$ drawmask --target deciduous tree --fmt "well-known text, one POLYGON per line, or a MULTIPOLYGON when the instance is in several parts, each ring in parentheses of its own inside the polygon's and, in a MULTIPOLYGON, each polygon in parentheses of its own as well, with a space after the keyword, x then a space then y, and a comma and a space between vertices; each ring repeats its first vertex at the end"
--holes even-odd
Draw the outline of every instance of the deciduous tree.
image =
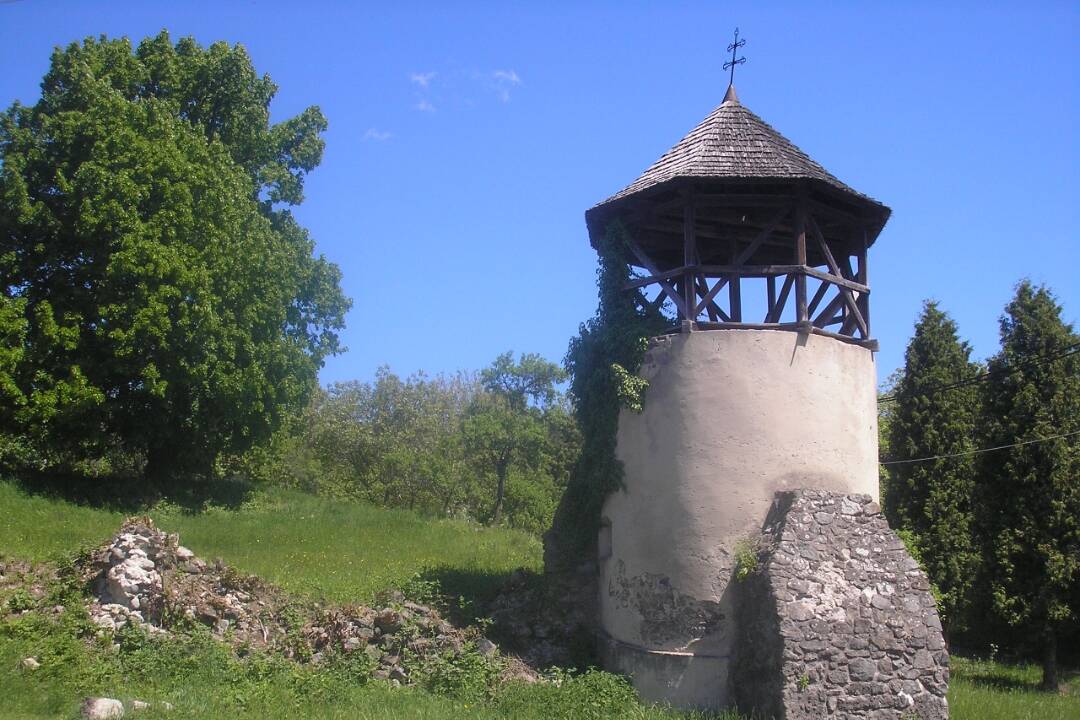
POLYGON ((164 32, 133 49, 127 40, 90 39, 54 53, 36 105, 14 104, 0 119, 0 361, 0 392, 12 395, 14 409, 0 416, 5 434, 30 439, 45 459, 87 457, 116 445, 145 456, 148 474, 161 478, 187 471, 207 471, 220 454, 240 452, 269 436, 287 412, 305 403, 325 356, 339 351, 338 335, 348 303, 339 289, 339 269, 313 253, 313 241, 286 208, 301 202, 304 178, 321 160, 326 122, 316 106, 274 125, 269 122, 269 105, 277 89, 267 76, 258 77, 243 47, 216 43, 204 49, 189 38, 174 44, 164 32))
POLYGON ((565 378, 565 373, 556 365, 535 354, 524 354, 515 364, 512 352, 499 355, 492 365, 481 373, 482 383, 487 392, 476 399, 463 424, 466 448, 479 470, 492 476, 495 484, 491 515, 493 524, 501 522, 508 478, 514 469, 531 470, 542 464, 548 449, 548 431, 544 422, 544 411, 558 396, 556 384, 565 378))

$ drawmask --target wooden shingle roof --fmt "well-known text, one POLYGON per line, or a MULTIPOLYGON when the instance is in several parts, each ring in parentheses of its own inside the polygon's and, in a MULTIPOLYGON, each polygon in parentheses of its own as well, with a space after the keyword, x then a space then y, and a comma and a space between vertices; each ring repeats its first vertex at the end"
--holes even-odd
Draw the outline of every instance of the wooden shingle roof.
POLYGON ((822 182, 836 189, 876 204, 872 199, 847 186, 759 117, 739 103, 733 87, 729 87, 723 103, 626 188, 598 204, 596 209, 677 178, 712 179, 775 179, 792 180, 803 179, 822 182))

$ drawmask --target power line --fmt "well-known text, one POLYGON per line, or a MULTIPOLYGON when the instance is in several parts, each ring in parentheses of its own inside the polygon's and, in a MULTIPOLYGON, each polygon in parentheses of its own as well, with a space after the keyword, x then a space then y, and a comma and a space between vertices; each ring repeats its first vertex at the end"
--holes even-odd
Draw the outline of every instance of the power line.
MULTIPOLYGON (((1048 357, 1032 359, 1013 368, 1003 368, 996 370, 990 370, 979 375, 949 384, 929 388, 923 395, 949 390, 974 384, 985 381, 994 375, 1014 373, 1025 367, 1053 362, 1080 352, 1080 343, 1068 347, 1060 354, 1048 357)), ((879 403, 895 402, 899 396, 895 393, 878 398, 879 403)))
POLYGON ((1080 434, 1080 430, 1072 432, 1010 444, 970 451, 950 454, 932 456, 920 458, 903 460, 879 461, 880 465, 890 465, 916 463, 934 460, 951 458, 974 455, 1005 449, 1073 436, 1080 434))

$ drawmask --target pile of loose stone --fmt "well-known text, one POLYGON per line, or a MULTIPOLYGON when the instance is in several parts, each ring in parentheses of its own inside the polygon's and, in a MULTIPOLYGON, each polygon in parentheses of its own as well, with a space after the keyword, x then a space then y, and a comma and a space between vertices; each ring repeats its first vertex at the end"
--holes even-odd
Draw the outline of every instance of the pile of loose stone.
POLYGON ((502 665, 504 676, 532 681, 540 675, 516 658, 500 658, 498 648, 474 627, 459 629, 442 618, 436 609, 408 601, 399 591, 380 594, 378 606, 348 605, 327 607, 299 601, 255 576, 243 575, 219 561, 207 563, 179 544, 179 537, 157 529, 149 518, 138 518, 127 521, 111 542, 93 555, 83 570, 93 593, 89 613, 103 633, 112 633, 131 622, 151 633, 168 633, 195 624, 206 626, 214 635, 243 649, 258 648, 275 651, 298 661, 320 663, 335 654, 366 653, 374 666, 373 677, 397 684, 411 683, 410 670, 438 657, 455 656, 474 649, 502 665))

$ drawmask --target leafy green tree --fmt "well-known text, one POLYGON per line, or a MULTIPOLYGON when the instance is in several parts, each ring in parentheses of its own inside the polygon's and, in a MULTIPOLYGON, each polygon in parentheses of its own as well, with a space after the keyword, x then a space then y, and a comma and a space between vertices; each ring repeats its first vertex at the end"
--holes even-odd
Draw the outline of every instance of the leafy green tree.
POLYGON ((257 76, 243 47, 216 43, 204 49, 187 37, 174 45, 165 32, 132 48, 127 40, 90 39, 54 52, 39 101, 31 107, 16 103, 0 117, 0 359, 0 391, 15 398, 0 418, 2 433, 34 443, 43 462, 90 457, 117 446, 145 457, 147 475, 163 479, 187 471, 207 472, 222 453, 239 453, 270 436, 288 412, 305 404, 325 356, 339 351, 338 335, 349 303, 339 290, 339 269, 313 253, 313 242, 286 207, 301 203, 304 177, 320 163, 326 122, 316 106, 278 124, 269 123, 269 105, 277 89, 267 76, 257 76))
POLYGON ((459 424, 468 406, 481 389, 473 376, 466 374, 429 378, 420 373, 403 379, 382 366, 377 372, 374 383, 348 382, 335 384, 318 394, 301 421, 302 443, 288 448, 292 455, 283 466, 304 468, 302 457, 316 458, 317 469, 311 477, 297 478, 298 484, 331 495, 358 497, 388 507, 402 507, 445 515, 469 507, 471 471, 465 460, 459 424))
POLYGON ((926 301, 905 355, 905 365, 894 391, 894 406, 889 415, 888 472, 886 511, 893 526, 911 532, 926 571, 937 589, 939 606, 947 631, 959 630, 978 562, 978 553, 974 543, 972 496, 976 484, 975 441, 979 410, 977 389, 973 382, 981 368, 970 360, 971 348, 958 337, 956 323, 932 301, 926 301))
POLYGON ((498 500, 498 478, 502 470, 503 499, 499 518, 512 526, 539 533, 547 526, 581 448, 577 427, 564 395, 554 386, 559 374, 537 356, 523 356, 521 364, 504 355, 488 372, 488 391, 477 374, 467 372, 429 377, 420 372, 403 379, 385 367, 379 368, 374 382, 343 382, 317 392, 305 412, 293 424, 288 435, 276 434, 270 449, 249 453, 241 467, 250 475, 336 497, 351 497, 388 507, 402 507, 433 515, 492 520, 498 500), (535 382, 521 373, 531 367, 552 382, 535 382), (499 450, 507 451, 509 458, 501 469, 499 450), (521 383, 507 376, 519 374, 521 383))
POLYGON ((502 521, 507 481, 513 470, 535 470, 543 466, 548 447, 548 431, 544 421, 545 410, 559 397, 556 384, 566 378, 562 369, 535 354, 525 354, 515 363, 511 352, 499 356, 490 367, 481 372, 481 382, 487 392, 476 398, 464 421, 463 427, 466 449, 480 471, 494 478, 494 498, 490 515, 493 523, 498 524, 502 521))
MULTIPOLYGON (((0 467, 19 464, 25 450, 17 436, 4 432, 4 428, 11 428, 17 415, 25 404, 25 397, 17 382, 16 375, 24 354, 24 347, 27 323, 24 313, 25 302, 17 298, 10 298, 0 293, 0 467)), ((0 268, 4 260, 0 257, 0 268)))
POLYGON ((1057 650, 1059 637, 1078 621, 1080 593, 1080 435, 1080 355, 1070 351, 1080 347, 1080 336, 1062 318, 1062 309, 1049 289, 1022 281, 1001 319, 1001 350, 989 363, 990 376, 984 388, 989 446, 1014 446, 984 454, 983 483, 979 493, 979 532, 983 542, 994 607, 1008 623, 1021 629, 1042 646, 1043 686, 1056 691, 1059 681, 1057 650))

